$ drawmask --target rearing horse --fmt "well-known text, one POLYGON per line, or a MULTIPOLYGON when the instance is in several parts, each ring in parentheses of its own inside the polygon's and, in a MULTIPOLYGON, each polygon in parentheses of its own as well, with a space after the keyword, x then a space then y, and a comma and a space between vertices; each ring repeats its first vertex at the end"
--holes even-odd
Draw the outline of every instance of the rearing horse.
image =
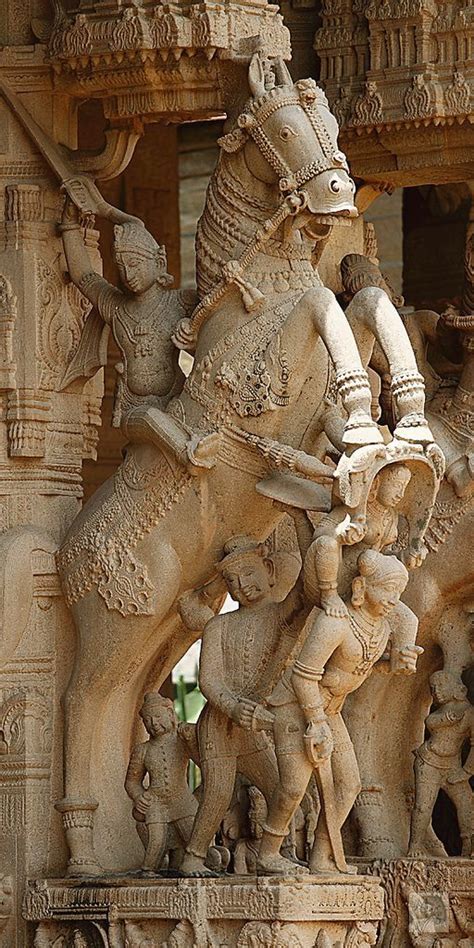
MULTIPOLYGON (((338 392, 347 417, 341 440, 348 450, 383 440, 370 412, 371 396, 366 368, 376 338, 387 356, 398 413, 396 437, 421 443, 433 440, 424 419, 424 390, 409 340, 396 311, 384 292, 372 287, 356 295, 346 317, 332 292, 322 286, 314 262, 333 225, 355 216, 354 191, 344 156, 337 148, 337 124, 313 79, 294 83, 282 62, 268 64, 256 53, 248 70, 250 97, 233 127, 220 139, 221 156, 210 182, 197 236, 197 272, 200 301, 191 318, 180 325, 175 344, 195 351, 194 367, 183 388, 164 413, 152 405, 133 410, 125 423, 130 440, 123 464, 86 505, 73 524, 58 556, 59 569, 78 632, 76 662, 65 700, 65 798, 60 804, 71 854, 69 872, 86 874, 100 871, 93 845, 94 793, 107 799, 100 749, 105 746, 100 724, 116 687, 126 682, 138 691, 151 667, 156 680, 162 680, 191 643, 176 620, 176 602, 181 593, 210 581, 227 539, 240 533, 266 540, 282 516, 269 498, 257 495, 255 485, 278 465, 318 478, 325 468, 310 452, 324 425, 325 394, 338 392)), ((126 748, 127 734, 116 744, 126 748)))

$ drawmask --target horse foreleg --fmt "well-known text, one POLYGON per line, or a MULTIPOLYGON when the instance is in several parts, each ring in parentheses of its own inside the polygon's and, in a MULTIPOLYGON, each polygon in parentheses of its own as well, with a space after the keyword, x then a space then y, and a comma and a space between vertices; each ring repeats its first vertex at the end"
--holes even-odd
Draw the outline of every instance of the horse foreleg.
POLYGON ((363 445, 382 442, 381 435, 371 416, 371 404, 372 398, 368 374, 362 363, 358 348, 351 328, 342 309, 338 303, 334 294, 329 289, 321 287, 308 290, 296 305, 286 323, 283 344, 290 351, 301 350, 306 343, 304 324, 313 335, 315 331, 324 343, 335 367, 337 388, 344 407, 349 417, 344 427, 343 438, 344 445, 363 445))
POLYGON ((399 439, 421 443, 431 443, 434 439, 424 415, 425 401, 424 380, 418 369, 415 356, 408 334, 396 309, 385 292, 377 287, 366 287, 357 293, 347 308, 346 315, 352 327, 364 359, 368 361, 372 353, 374 340, 377 340, 387 359, 389 365, 391 378, 391 390, 396 406, 398 418, 395 434, 399 439))

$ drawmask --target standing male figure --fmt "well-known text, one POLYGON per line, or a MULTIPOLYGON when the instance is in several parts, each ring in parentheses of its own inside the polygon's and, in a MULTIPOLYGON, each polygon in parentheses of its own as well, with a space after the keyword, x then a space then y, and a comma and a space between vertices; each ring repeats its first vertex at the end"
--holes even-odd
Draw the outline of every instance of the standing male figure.
POLYGON ((467 696, 467 689, 461 679, 444 670, 439 670, 430 677, 431 688, 436 708, 430 713, 425 722, 429 736, 415 752, 415 804, 412 815, 409 855, 421 857, 428 856, 446 857, 447 853, 434 831, 431 821, 434 806, 440 789, 444 789, 456 808, 462 844, 462 857, 472 858, 474 851, 474 797, 469 781, 474 773, 474 708, 467 696), (463 765, 461 755, 464 745, 468 741, 470 746, 468 757, 463 765))
MULTIPOLYGON (((341 713, 346 696, 360 687, 389 647, 392 629, 386 619, 396 606, 407 584, 408 572, 399 559, 366 549, 358 558, 358 575, 353 579, 351 600, 345 602, 345 615, 332 617, 319 610, 296 660, 285 674, 266 703, 275 714, 274 735, 280 777, 270 805, 256 869, 262 874, 284 874, 284 862, 279 852, 290 822, 307 788, 312 772, 330 757, 335 800, 323 800, 310 861, 310 871, 330 874, 337 871, 326 820, 326 806, 332 804, 337 822, 336 833, 340 832, 360 789, 359 770, 352 743, 341 713)), ((397 650, 397 670, 409 674, 414 673, 419 647, 412 645, 397 650)))
MULTIPOLYGON (((201 689, 208 702, 198 722, 198 735, 203 783, 200 804, 181 868, 188 875, 207 874, 204 863, 208 848, 231 802, 236 774, 240 773, 261 790, 268 803, 278 781, 278 768, 274 751, 264 732, 272 729, 273 715, 262 707, 262 701, 270 693, 291 657, 309 610, 304 603, 299 586, 294 588, 302 563, 296 553, 269 553, 264 546, 246 537, 236 537, 225 545, 225 556, 219 567, 231 595, 239 604, 239 610, 210 618, 203 632, 199 680, 201 689)), ((286 872, 295 874, 299 867, 285 859, 286 872)))

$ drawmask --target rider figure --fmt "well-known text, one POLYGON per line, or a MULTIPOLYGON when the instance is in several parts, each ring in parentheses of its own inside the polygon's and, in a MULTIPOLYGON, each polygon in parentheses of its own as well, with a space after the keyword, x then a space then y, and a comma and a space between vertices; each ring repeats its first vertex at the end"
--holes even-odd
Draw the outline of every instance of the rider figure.
POLYGON ((178 364, 178 352, 171 338, 178 322, 192 311, 197 298, 192 291, 168 289, 173 278, 166 271, 166 249, 159 245, 137 218, 132 218, 114 226, 114 251, 123 289, 118 289, 93 270, 82 236, 78 209, 67 198, 60 227, 68 269, 72 280, 95 308, 86 321, 79 349, 67 370, 63 386, 98 369, 104 360, 100 354, 102 335, 106 325, 111 328, 123 360, 119 367, 118 401, 115 407, 115 420, 130 441, 155 443, 160 449, 167 449, 194 474, 195 466, 206 467, 212 466, 216 443, 215 433, 203 438, 193 437, 165 410, 170 400, 181 391, 184 376, 178 364))

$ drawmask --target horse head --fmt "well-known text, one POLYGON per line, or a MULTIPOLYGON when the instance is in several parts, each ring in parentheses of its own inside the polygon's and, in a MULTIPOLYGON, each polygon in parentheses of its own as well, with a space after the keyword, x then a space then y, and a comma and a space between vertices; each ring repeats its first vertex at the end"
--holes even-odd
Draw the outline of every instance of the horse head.
POLYGON ((277 199, 292 198, 299 223, 310 238, 319 239, 323 234, 320 228, 338 222, 339 218, 358 216, 354 202, 355 186, 349 174, 347 162, 337 143, 338 125, 329 108, 326 96, 313 79, 302 79, 294 82, 283 60, 267 61, 257 52, 251 60, 248 72, 248 80, 251 96, 238 116, 233 128, 218 141, 226 154, 234 154, 242 150, 245 165, 255 181, 274 186, 277 199))

